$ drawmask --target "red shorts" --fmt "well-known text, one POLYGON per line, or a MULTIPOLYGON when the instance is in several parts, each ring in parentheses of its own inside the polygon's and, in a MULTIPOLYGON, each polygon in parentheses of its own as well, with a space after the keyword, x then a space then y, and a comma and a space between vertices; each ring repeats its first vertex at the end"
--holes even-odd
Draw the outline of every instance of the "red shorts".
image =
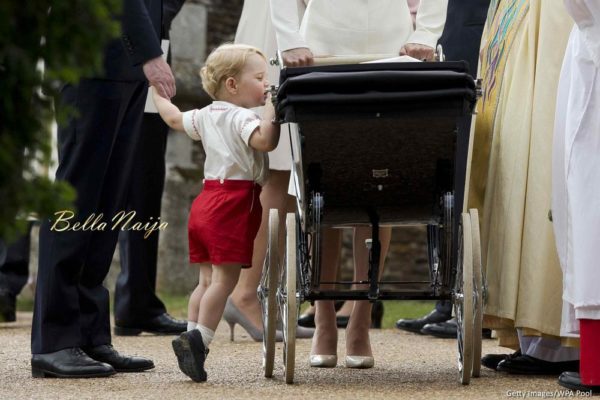
POLYGON ((261 187, 253 181, 239 180, 205 180, 203 189, 198 197, 193 202, 189 216, 188 229, 190 263, 210 263, 216 265, 231 263, 240 264, 245 267, 250 267, 252 259, 253 244, 261 222, 262 210, 259 198, 261 187))

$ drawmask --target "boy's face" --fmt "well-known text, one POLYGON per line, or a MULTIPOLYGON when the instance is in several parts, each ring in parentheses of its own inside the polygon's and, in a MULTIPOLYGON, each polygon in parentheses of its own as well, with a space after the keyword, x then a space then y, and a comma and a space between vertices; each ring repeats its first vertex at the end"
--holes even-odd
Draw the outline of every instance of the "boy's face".
POLYGON ((238 82, 238 91, 239 105, 246 108, 251 108, 264 105, 267 99, 267 95, 266 91, 269 87, 269 83, 267 79, 267 65, 264 58, 257 54, 252 54, 247 60, 244 68, 240 74, 238 82))

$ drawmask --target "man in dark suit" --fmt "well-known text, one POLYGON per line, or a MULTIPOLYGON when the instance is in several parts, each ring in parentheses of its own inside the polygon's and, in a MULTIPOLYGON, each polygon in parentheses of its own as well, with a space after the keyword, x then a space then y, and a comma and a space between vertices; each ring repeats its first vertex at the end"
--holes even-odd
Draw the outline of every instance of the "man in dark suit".
POLYGON ((171 98, 175 93, 175 82, 169 66, 161 56, 160 38, 162 0, 123 0, 122 22, 122 38, 109 43, 104 54, 105 73, 100 77, 81 80, 77 86, 67 85, 62 89, 57 107, 72 106, 79 112, 58 128, 59 163, 56 178, 70 183, 77 190, 76 215, 67 224, 50 220, 44 221, 41 227, 38 277, 32 331, 32 376, 37 377, 54 376, 67 378, 108 376, 120 371, 129 372, 146 370, 154 367, 153 361, 144 358, 121 356, 111 345, 108 292, 102 284, 110 266, 118 238, 118 230, 111 228, 111 218, 124 209, 135 152, 142 134, 140 127, 149 82, 164 96, 171 98), (105 228, 73 230, 75 221, 83 224, 90 216, 102 214, 108 222, 105 228))
MULTIPOLYGON (((480 43, 487 15, 490 0, 449 0, 447 16, 443 34, 439 41, 442 46, 447 61, 464 60, 468 62, 471 75, 476 78, 480 43)), ((395 323, 398 329, 429 334, 440 337, 455 338, 457 329, 454 321, 446 322, 452 318, 452 301, 438 301, 435 308, 426 316, 416 319, 400 319, 395 323)), ((463 205, 467 155, 468 150, 471 116, 466 116, 459 121, 458 126, 457 146, 458 150, 455 166, 455 185, 457 189, 454 194, 455 220, 457 227, 463 205)))
MULTIPOLYGON (((173 319, 167 312, 165 306, 155 293, 159 231, 152 234, 145 239, 143 231, 122 231, 119 236, 121 271, 116 283, 114 305, 115 327, 113 332, 117 335, 137 335, 143 331, 158 334, 179 334, 187 330, 187 322, 173 319)), ((145 112, 143 118, 141 128, 143 139, 138 146, 134 162, 126 209, 136 211, 136 218, 148 222, 152 217, 155 221, 160 215, 165 176, 165 157, 168 128, 157 113, 145 112)), ((168 40, 171 23, 186 0, 163 0, 162 38, 168 40)))

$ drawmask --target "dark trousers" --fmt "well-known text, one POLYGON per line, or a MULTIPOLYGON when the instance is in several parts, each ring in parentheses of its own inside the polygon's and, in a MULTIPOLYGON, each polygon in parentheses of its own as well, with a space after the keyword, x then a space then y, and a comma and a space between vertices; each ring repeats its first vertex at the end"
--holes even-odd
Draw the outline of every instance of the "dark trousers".
POLYGON ((17 296, 21 291, 27 282, 28 278, 28 273, 30 249, 30 232, 34 223, 30 223, 25 233, 15 241, 7 246, 5 262, 0 263, 0 287, 6 288, 12 295, 17 296))
MULTIPOLYGON (((134 326, 166 312, 165 306, 155 293, 159 232, 154 232, 145 240, 143 231, 124 231, 119 234, 121 272, 116 282, 114 309, 116 325, 134 326)), ((165 175, 165 155, 168 127, 157 114, 146 113, 143 118, 140 141, 134 161, 126 208, 136 212, 135 220, 156 221, 160 214, 165 175)))
POLYGON ((111 343, 109 312, 109 294, 102 284, 109 269, 118 238, 118 230, 112 228, 111 219, 119 211, 123 210, 128 192, 133 161, 140 134, 140 128, 147 89, 147 82, 120 82, 105 80, 82 80, 78 86, 66 86, 61 93, 61 104, 77 108, 79 115, 60 126, 58 131, 59 163, 56 178, 70 183, 77 191, 76 216, 68 222, 85 221, 90 215, 103 213, 103 220, 108 226, 101 230, 51 230, 54 218, 43 222, 40 231, 40 243, 38 277, 32 331, 32 354, 48 353, 71 347, 93 346, 111 343))
POLYGON ((439 313, 447 315, 447 319, 451 319, 452 315, 452 309, 453 305, 451 300, 439 300, 441 301, 436 302, 435 308, 439 313))

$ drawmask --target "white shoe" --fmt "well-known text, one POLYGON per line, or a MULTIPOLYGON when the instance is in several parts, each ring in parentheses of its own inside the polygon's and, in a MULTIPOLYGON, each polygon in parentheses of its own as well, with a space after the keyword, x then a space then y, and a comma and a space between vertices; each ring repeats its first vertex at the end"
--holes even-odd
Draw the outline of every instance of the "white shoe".
POLYGON ((309 359, 310 367, 323 368, 332 368, 336 367, 337 363, 337 355, 313 355, 311 354, 309 359))
POLYGON ((371 356, 349 356, 351 355, 345 357, 345 364, 346 368, 353 368, 362 369, 373 368, 374 364, 374 358, 371 356))

